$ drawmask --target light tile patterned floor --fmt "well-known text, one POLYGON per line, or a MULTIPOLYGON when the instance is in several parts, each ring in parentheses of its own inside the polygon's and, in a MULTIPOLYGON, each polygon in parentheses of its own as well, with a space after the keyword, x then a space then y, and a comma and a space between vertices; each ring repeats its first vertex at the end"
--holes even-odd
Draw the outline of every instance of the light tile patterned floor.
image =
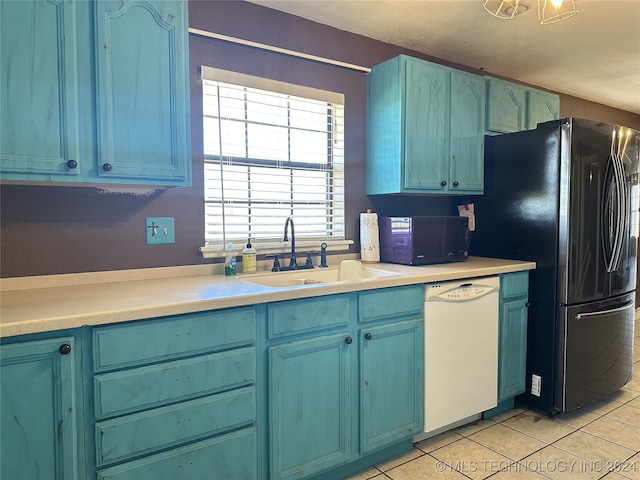
POLYGON ((617 393, 592 407, 560 415, 552 419, 531 410, 518 408, 489 419, 478 421, 417 443, 411 452, 352 476, 348 480, 421 480, 425 479, 478 480, 489 478, 493 480, 602 479, 611 480, 640 479, 640 310, 636 310, 634 353, 634 378, 617 393))

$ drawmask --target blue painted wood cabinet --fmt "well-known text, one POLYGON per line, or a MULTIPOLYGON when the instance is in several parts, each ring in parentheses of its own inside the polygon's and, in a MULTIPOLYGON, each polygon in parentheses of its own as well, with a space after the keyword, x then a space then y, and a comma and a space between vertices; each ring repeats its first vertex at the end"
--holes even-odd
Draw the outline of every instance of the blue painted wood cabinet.
POLYGON ((268 369, 269 467, 271 479, 298 479, 321 475, 336 478, 349 470, 347 465, 388 447, 410 439, 422 430, 423 420, 422 388, 423 384, 423 345, 422 285, 331 296, 269 304, 267 308, 268 342, 268 369))
POLYGON ((528 289, 529 271, 523 271, 501 275, 499 314, 498 369, 498 381, 497 406, 484 414, 486 418, 490 417, 509 409, 513 408, 515 396, 525 391, 526 385, 526 359, 528 308, 528 289))
POLYGON ((0 449, 0 478, 15 480, 78 480, 84 478, 83 467, 82 443, 77 436, 82 431, 81 414, 82 397, 78 395, 82 385, 78 375, 80 360, 73 335, 9 344, 0 345, 0 404, 1 408, 0 449))
POLYGON ((112 479, 122 480, 146 478, 173 480, 180 478, 209 478, 214 471, 218 478, 251 480, 258 477, 256 418, 256 330, 257 314, 254 306, 95 328, 93 332, 93 388, 96 477, 101 480, 112 479))
POLYGON ((0 119, 0 179, 24 182, 50 182, 84 184, 135 184, 161 186, 183 186, 191 183, 189 123, 188 40, 187 1, 132 0, 52 1, 25 0, 18 2, 1 2, 2 63, 0 119))
POLYGON ((530 129, 535 129, 538 123, 559 118, 559 96, 555 94, 528 87, 492 77, 486 77, 487 91, 487 134, 506 133, 515 132, 530 129))
POLYGON ((367 125, 366 186, 367 194, 406 193, 435 193, 440 194, 483 193, 483 181, 485 114, 485 89, 483 77, 403 55, 374 66, 367 80, 367 125))
POLYGON ((0 172, 3 178, 15 179, 30 178, 35 174, 47 179, 56 180, 65 177, 77 182, 80 169, 70 167, 80 160, 79 89, 77 69, 83 67, 79 65, 78 48, 78 29, 85 28, 76 21, 78 2, 4 1, 0 3, 0 93, 0 172))

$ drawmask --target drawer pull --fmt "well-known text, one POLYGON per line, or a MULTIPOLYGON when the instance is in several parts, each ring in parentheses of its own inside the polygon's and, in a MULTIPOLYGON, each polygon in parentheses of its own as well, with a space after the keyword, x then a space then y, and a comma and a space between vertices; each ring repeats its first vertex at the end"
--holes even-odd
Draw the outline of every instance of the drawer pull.
POLYGON ((70 353, 71 351, 71 346, 68 344, 62 344, 59 348, 59 353, 63 355, 66 355, 70 353))
POLYGON ((353 341, 352 337, 349 336, 345 338, 345 343, 349 345, 352 344, 353 341))
POLYGON ((371 340, 372 338, 372 334, 368 332, 368 334, 367 332, 364 336, 364 338, 367 340, 371 340))

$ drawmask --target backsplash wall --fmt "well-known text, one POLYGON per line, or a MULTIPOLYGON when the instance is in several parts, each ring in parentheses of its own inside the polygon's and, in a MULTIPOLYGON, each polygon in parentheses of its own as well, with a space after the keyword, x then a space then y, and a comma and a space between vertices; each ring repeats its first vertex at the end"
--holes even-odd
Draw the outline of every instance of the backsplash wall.
MULTIPOLYGON (((203 243, 204 208, 202 202, 203 179, 200 66, 206 65, 345 93, 346 109, 346 146, 345 155, 347 236, 357 242, 359 213, 371 208, 383 215, 418 214, 436 215, 455 214, 457 205, 464 198, 430 197, 366 197, 364 181, 365 147, 366 78, 365 74, 216 40, 190 35, 190 61, 193 186, 139 195, 106 192, 90 187, 29 186, 3 184, 0 189, 0 277, 9 277, 200 264, 209 263, 200 256, 198 249, 203 243), (144 224, 146 216, 171 216, 175 218, 176 244, 146 246, 144 224)), ((402 52, 432 61, 437 59, 388 44, 342 31, 242 1, 193 1, 189 3, 191 27, 365 66, 372 66, 402 52)), ((561 116, 578 116, 623 124, 640 130, 640 116, 561 94, 561 116)), ((451 65, 479 74, 484 73, 458 65, 451 65)), ((351 251, 359 251, 358 244, 351 251)))

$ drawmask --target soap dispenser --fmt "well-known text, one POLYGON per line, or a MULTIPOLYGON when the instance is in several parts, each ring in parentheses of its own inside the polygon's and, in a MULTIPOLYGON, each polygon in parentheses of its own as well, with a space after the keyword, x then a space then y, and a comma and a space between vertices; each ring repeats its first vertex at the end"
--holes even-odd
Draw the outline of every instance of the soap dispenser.
POLYGON ((242 252, 242 268, 244 273, 255 273, 257 269, 256 250, 252 246, 249 237, 246 247, 242 252))
POLYGON ((226 250, 225 273, 226 276, 232 276, 236 275, 236 260, 233 243, 228 243, 226 250))

